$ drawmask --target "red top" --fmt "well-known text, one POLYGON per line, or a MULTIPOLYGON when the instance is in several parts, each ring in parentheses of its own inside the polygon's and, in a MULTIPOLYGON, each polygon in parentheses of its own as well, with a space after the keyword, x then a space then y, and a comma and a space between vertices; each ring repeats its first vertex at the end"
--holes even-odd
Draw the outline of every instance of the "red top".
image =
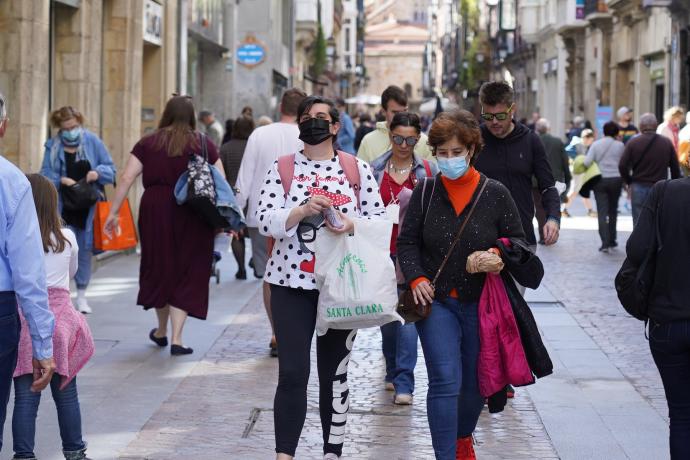
MULTIPOLYGON (((415 184, 412 178, 412 174, 409 175, 407 179, 403 184, 399 184, 390 176, 388 172, 384 172, 380 185, 380 193, 385 207, 394 200, 404 187, 413 190, 415 186, 415 184)), ((397 254, 396 243, 399 229, 397 224, 393 225, 390 247, 390 252, 393 256, 397 254)))

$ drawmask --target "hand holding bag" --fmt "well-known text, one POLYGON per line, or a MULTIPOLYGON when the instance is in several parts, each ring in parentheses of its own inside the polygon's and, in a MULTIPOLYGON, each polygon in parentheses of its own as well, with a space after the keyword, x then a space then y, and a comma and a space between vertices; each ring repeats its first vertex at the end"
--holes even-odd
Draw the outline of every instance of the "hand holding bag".
MULTIPOLYGON (((407 322, 415 322, 427 318, 431 312, 431 305, 421 304, 416 304, 412 290, 408 288, 398 297, 397 313, 407 322)), ((454 239, 447 253, 431 283, 432 288, 435 285, 461 237, 467 224, 468 224, 481 197, 488 181, 485 180, 472 206, 454 239)), ((424 191, 421 195, 423 199, 424 191)))
POLYGON ((315 244, 315 270, 316 286, 319 291, 316 325, 317 335, 324 335, 328 329, 358 329, 383 325, 401 319, 395 311, 397 296, 397 288, 393 263, 390 257, 390 237, 393 224, 388 220, 354 219, 355 229, 354 235, 336 234, 326 230, 318 233, 315 244))
POLYGON ((132 249, 136 246, 138 241, 132 213, 130 208, 128 199, 126 197, 118 211, 117 228, 110 237, 103 231, 105 223, 111 208, 111 203, 108 201, 100 201, 96 203, 96 208, 94 214, 94 240, 93 244, 95 249, 102 251, 112 251, 132 249))
POLYGON ((99 200, 99 194, 98 190, 84 179, 82 179, 70 186, 61 185, 60 190, 63 205, 63 209, 67 211, 77 211, 89 209, 99 200))

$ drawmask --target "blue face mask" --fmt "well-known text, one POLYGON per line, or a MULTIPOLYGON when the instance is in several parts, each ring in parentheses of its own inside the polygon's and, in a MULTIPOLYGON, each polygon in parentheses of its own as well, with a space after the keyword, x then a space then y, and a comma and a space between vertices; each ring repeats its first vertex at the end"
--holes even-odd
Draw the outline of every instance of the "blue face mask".
POLYGON ((449 179, 454 180, 464 175, 468 171, 469 167, 466 156, 458 156, 460 157, 445 158, 437 157, 437 163, 440 170, 441 174, 449 179))
POLYGON ((60 133, 61 138, 66 145, 78 145, 81 138, 82 132, 82 127, 76 127, 70 130, 62 130, 60 133))

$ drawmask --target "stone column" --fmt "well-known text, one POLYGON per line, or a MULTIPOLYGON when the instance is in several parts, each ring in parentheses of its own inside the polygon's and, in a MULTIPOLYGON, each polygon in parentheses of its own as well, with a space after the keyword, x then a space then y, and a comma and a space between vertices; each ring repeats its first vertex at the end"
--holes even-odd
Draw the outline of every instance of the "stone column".
POLYGON ((120 171, 129 152, 140 136, 141 122, 142 61, 143 39, 143 2, 139 0, 105 0, 103 5, 104 9, 103 52, 104 67, 103 80, 103 139, 120 171))
POLYGON ((55 33, 54 50, 54 63, 53 76, 54 80, 52 109, 69 105, 74 107, 85 116, 85 127, 101 136, 101 96, 102 16, 102 0, 83 0, 77 9, 54 3, 54 29, 55 33))
POLYGON ((47 122, 49 83, 49 2, 44 0, 0 0, 0 70, 0 90, 7 99, 10 122, 4 138, 0 143, 0 153, 26 172, 35 172, 39 170, 43 155, 42 146, 48 132, 47 122))

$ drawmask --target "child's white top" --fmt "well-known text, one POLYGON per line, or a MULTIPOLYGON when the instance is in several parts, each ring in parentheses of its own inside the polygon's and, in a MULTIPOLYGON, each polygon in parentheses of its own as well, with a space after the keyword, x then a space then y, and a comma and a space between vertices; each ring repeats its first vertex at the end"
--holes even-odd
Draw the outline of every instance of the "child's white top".
POLYGON ((65 249, 60 253, 55 253, 51 248, 45 255, 45 263, 47 283, 47 287, 55 287, 70 290, 70 280, 76 273, 78 266, 78 246, 75 234, 68 228, 62 228, 62 233, 67 239, 69 243, 65 245, 65 249))

